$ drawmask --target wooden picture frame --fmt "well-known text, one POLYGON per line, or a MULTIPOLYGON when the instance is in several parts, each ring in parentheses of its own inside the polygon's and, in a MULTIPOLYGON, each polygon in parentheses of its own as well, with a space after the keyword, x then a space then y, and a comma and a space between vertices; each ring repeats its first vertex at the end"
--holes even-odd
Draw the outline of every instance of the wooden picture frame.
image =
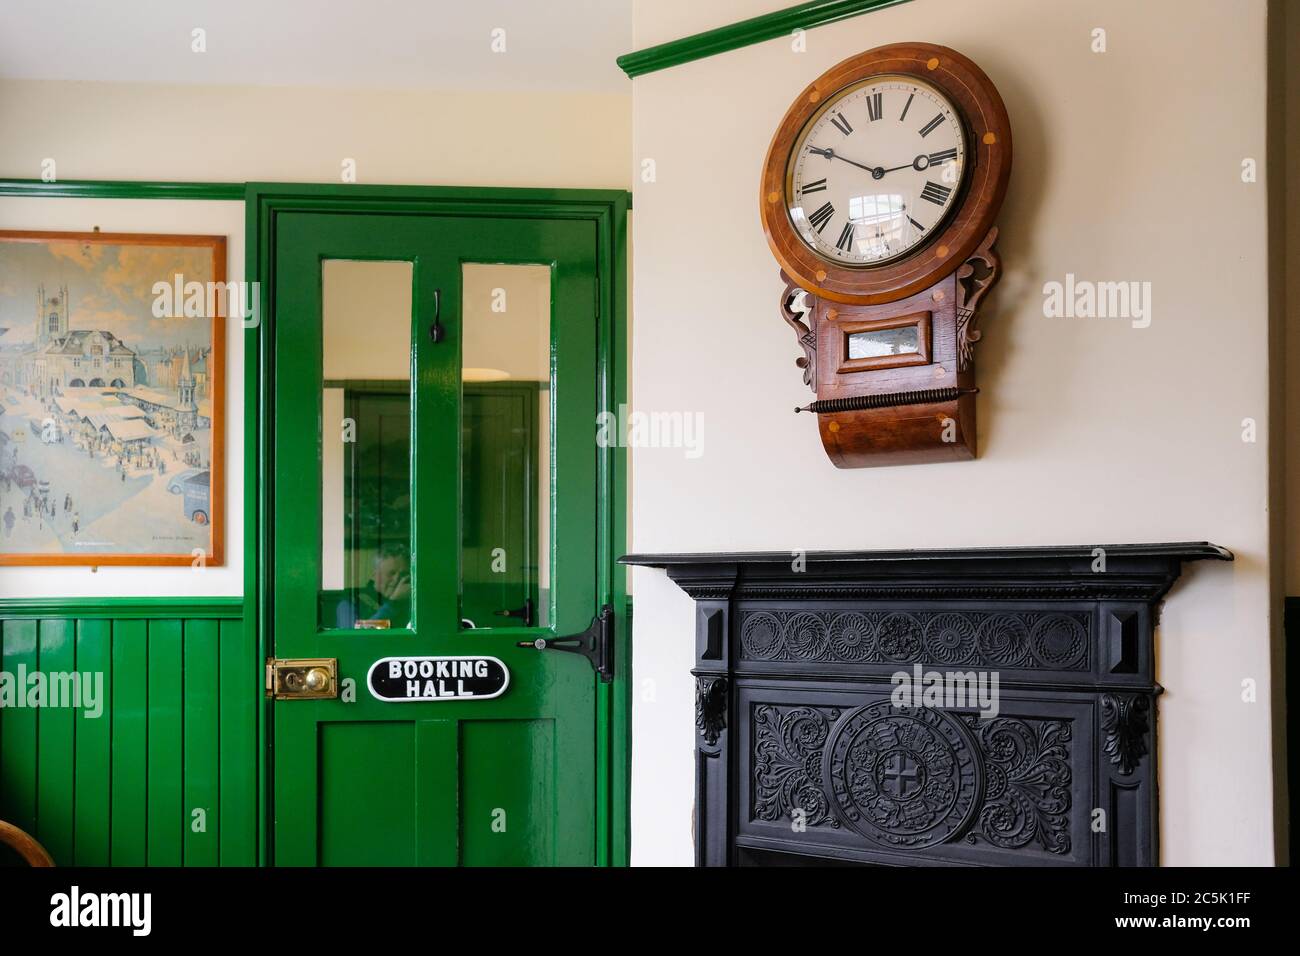
POLYGON ((240 295, 227 281, 226 236, 0 230, 0 566, 220 566, 224 563, 225 501, 225 326, 231 314, 242 314, 240 295), (24 551, 21 542, 41 545, 24 551))

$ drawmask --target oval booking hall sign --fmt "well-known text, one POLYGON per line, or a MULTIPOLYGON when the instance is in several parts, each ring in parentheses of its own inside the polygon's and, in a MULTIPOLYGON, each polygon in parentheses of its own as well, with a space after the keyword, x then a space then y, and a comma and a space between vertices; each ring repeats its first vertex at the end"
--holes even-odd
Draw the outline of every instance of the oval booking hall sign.
POLYGON ((485 656, 427 656, 423 657, 387 657, 374 662, 368 673, 367 683, 372 696, 382 701, 405 702, 496 698, 503 694, 509 683, 509 672, 501 659, 485 656))

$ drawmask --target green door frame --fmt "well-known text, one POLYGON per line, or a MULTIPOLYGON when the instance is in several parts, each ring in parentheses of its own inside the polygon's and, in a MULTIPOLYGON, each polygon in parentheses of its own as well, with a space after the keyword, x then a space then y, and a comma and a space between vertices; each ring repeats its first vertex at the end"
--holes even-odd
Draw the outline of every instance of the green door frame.
MULTIPOLYGON (((170 182, 0 179, 0 196, 60 198, 243 201, 246 238, 245 280, 259 291, 258 316, 273 316, 271 273, 276 215, 286 210, 588 220, 595 224, 598 246, 599 380, 602 407, 614 411, 627 402, 628 342, 626 240, 631 194, 622 190, 605 190, 257 183, 170 182)), ((629 864, 631 721, 630 628, 625 573, 615 560, 625 550, 627 469, 625 448, 604 448, 599 453, 598 602, 611 602, 616 610, 616 680, 597 686, 597 813, 597 862, 605 866, 629 864)), ((272 523, 268 520, 274 465, 268 453, 271 340, 268 321, 245 330, 244 491, 245 574, 242 617, 245 628, 256 629, 259 662, 271 656, 269 591, 272 523)), ((272 866, 269 793, 270 705, 264 699, 261 673, 248 674, 249 703, 257 712, 258 755, 257 864, 272 866)), ((96 613, 110 613, 116 604, 133 613, 145 604, 171 616, 206 602, 202 599, 162 596, 149 599, 95 599, 96 613)), ((53 602, 64 612, 77 602, 53 602)))
MULTIPOLYGON (((273 495, 274 338, 268 317, 274 316, 273 284, 276 216, 288 212, 312 212, 581 220, 592 222, 597 232, 598 379, 601 409, 616 412, 627 400, 626 221, 632 197, 623 190, 595 190, 249 183, 245 186, 246 280, 257 284, 259 322, 245 332, 245 487, 252 490, 245 511, 245 564, 245 624, 257 628, 259 660, 273 655, 272 613, 273 495)), ((597 685, 597 825, 596 858, 598 865, 627 865, 629 857, 630 789, 630 651, 625 576, 617 561, 626 543, 626 450, 609 446, 598 451, 598 514, 597 605, 609 602, 616 608, 616 675, 613 683, 597 685)), ((259 863, 272 865, 270 831, 272 707, 264 700, 259 717, 259 819, 259 863)))

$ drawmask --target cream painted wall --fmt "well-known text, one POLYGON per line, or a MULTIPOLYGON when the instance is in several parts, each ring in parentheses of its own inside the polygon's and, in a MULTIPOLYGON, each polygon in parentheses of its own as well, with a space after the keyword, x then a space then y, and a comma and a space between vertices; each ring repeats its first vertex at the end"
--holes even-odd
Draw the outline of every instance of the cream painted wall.
POLYGON ((358 182, 449 185, 625 188, 629 187, 630 95, 535 92, 491 93, 334 90, 284 87, 207 87, 5 80, 0 83, 0 175, 39 179, 44 158, 54 158, 59 179, 86 179, 340 182, 344 159, 355 159, 358 182))
MULTIPOLYGON (((706 419, 704 454, 688 460, 679 449, 633 449, 633 550, 850 549, 1212 540, 1236 552, 1234 564, 1190 566, 1166 602, 1158 639, 1163 863, 1167 864, 1271 864, 1274 857, 1269 705, 1268 328, 1265 137, 1265 2, 1065 0, 919 0, 809 32, 804 54, 782 38, 643 77, 634 81, 634 156, 655 159, 657 181, 635 183, 633 405, 643 411, 699 411, 706 419), (979 363, 979 459, 962 463, 839 472, 826 460, 813 422, 790 411, 809 397, 793 364, 800 350, 776 311, 780 284, 756 211, 760 166, 772 132, 795 94, 826 68, 863 49, 901 40, 926 40, 958 48, 988 71, 1006 101, 1015 133, 1015 169, 1000 222, 1005 275, 984 308, 979 363), (1119 320, 1044 318, 1042 287, 1069 274, 1098 281, 1150 281, 1154 321, 1144 330, 1119 320), (1242 157, 1261 161, 1260 183, 1241 183, 1242 157), (1091 30, 1107 30, 1108 53, 1091 53, 1091 30), (1258 442, 1242 442, 1242 419, 1258 422, 1258 442), (1256 681, 1258 704, 1241 701, 1245 679, 1256 681)), ((691 602, 658 571, 637 570, 634 651, 633 861, 642 864, 688 864, 691 859, 693 703, 691 602)), ((768 11, 781 3, 727 0, 725 13, 690 0, 656 0, 636 5, 636 47, 768 11)))
MULTIPOLYGON (((73 568, 0 568, 0 599, 22 597, 152 596, 157 595, 198 596, 240 595, 243 589, 243 457, 244 371, 241 322, 235 317, 226 331, 226 460, 225 563, 224 567, 190 568, 77 567, 73 568)), ((44 199, 0 197, 0 228, 81 231, 168 233, 223 235, 227 238, 227 277, 231 282, 244 280, 243 203, 214 201, 44 199)))
MULTIPOLYGON (((0 80, 0 177, 40 179, 43 159, 54 158, 59 179, 340 182, 343 159, 355 159, 358 183, 595 188, 629 188, 631 95, 546 92, 353 91, 286 87, 214 87, 0 80)), ((186 569, 0 569, 0 597, 70 596, 231 595, 242 593, 242 335, 229 335, 228 388, 228 567, 197 572, 186 569)), ((226 234, 230 279, 243 279, 243 207, 241 203, 3 198, 0 202, 0 228, 126 231, 226 234)))

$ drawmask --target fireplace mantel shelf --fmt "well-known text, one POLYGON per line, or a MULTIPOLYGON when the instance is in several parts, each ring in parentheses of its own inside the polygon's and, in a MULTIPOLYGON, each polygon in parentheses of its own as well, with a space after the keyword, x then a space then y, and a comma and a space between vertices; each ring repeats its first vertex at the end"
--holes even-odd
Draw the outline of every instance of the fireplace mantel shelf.
POLYGON ((1164 597, 1179 576, 1184 562, 1203 560, 1233 561, 1230 550, 1207 542, 1160 543, 874 551, 742 552, 631 554, 619 559, 623 564, 664 569, 675 583, 697 600, 737 591, 752 597, 850 596, 885 598, 1100 600, 1132 599, 1155 603, 1164 597))
MULTIPOLYGON (((1070 560, 1092 561, 1098 548, 1109 557, 1151 557, 1173 559, 1182 562, 1198 560, 1233 560, 1232 552, 1221 546, 1203 541, 1196 542, 1107 544, 1019 547, 886 550, 807 551, 802 555, 809 564, 844 564, 951 561, 1013 561, 1020 562, 1070 560)), ((630 554, 618 559, 625 565, 665 568, 683 566, 789 564, 794 551, 753 551, 749 552, 723 552, 630 554)))
POLYGON ((1205 542, 915 550, 629 554, 621 563, 659 568, 695 601, 697 864, 751 865, 819 862, 932 865, 1150 866, 1159 862, 1157 706, 1154 635, 1161 604, 1188 561, 1233 561, 1230 550, 1205 542), (894 699, 909 682, 944 681, 943 695, 894 699), (983 704, 968 694, 972 679, 992 688, 983 704), (1106 815, 1104 831, 1093 826, 1098 809, 1106 815))

